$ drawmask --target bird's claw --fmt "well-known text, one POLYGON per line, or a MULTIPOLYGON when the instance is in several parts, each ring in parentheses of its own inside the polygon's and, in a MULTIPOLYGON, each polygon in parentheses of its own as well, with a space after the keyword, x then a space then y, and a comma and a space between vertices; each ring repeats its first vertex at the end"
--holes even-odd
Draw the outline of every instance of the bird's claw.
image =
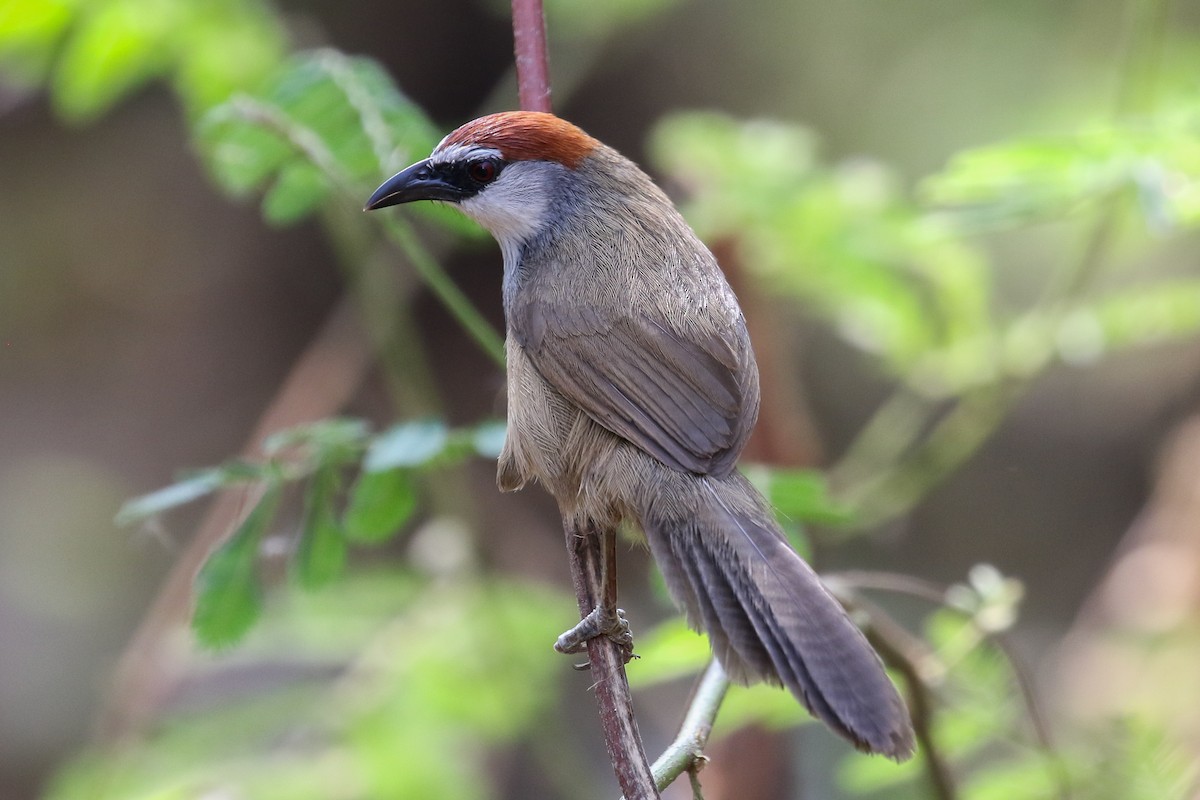
MULTIPOLYGON (((598 605, 575 626, 558 637, 554 646, 555 650, 564 654, 578 653, 586 649, 587 641, 602 636, 617 644, 623 651, 623 663, 627 663, 635 657, 632 631, 622 609, 615 609, 615 613, 598 605)), ((590 662, 574 665, 576 670, 585 670, 590 668, 590 662)))

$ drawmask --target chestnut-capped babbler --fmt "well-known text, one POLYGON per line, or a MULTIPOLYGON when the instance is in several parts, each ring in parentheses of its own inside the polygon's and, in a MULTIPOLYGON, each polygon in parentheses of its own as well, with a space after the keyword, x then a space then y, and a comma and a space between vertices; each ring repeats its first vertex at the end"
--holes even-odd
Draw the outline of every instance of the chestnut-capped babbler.
POLYGON ((742 312, 716 261, 662 191, 634 163, 556 115, 509 111, 476 119, 451 132, 428 157, 390 178, 368 199, 368 210, 424 199, 452 203, 491 232, 503 250, 503 304, 507 322, 508 424, 498 468, 498 486, 508 492, 536 479, 554 495, 568 524, 607 530, 628 519, 640 525, 674 599, 685 609, 690 623, 708 633, 717 658, 733 681, 782 683, 817 717, 863 750, 904 760, 915 747, 908 713, 875 652, 809 566, 789 547, 766 501, 734 467, 759 413, 759 378, 742 312))

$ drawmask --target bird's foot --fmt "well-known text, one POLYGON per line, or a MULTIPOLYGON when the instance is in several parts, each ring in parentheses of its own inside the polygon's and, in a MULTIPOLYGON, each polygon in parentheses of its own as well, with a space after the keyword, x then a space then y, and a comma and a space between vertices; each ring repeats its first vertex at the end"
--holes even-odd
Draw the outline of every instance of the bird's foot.
MULTIPOLYGON (((558 637, 554 646, 555 650, 566 655, 581 652, 586 649, 586 645, 589 640, 602 636, 617 644, 623 652, 623 663, 627 663, 636 657, 633 652, 634 645, 632 631, 622 609, 610 610, 598 605, 575 626, 558 637)), ((588 669, 591 665, 586 662, 575 667, 580 670, 588 669)))

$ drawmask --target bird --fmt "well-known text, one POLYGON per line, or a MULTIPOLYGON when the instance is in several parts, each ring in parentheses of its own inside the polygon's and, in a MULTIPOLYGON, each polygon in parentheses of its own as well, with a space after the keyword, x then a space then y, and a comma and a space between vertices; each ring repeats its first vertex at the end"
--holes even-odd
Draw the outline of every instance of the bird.
POLYGON ((612 530, 625 521, 640 528, 668 588, 692 627, 707 633, 716 659, 733 682, 782 684, 817 718, 860 750, 903 761, 915 751, 909 713, 874 649, 809 565, 790 547, 767 501, 735 467, 757 419, 760 397, 758 372, 742 310, 714 256, 655 182, 632 161, 564 119, 548 112, 508 111, 475 118, 445 136, 429 155, 386 180, 367 200, 366 211, 422 200, 452 204, 491 233, 503 254, 502 300, 506 323, 507 427, 497 469, 498 487, 509 492, 537 481, 552 494, 568 527, 612 530))

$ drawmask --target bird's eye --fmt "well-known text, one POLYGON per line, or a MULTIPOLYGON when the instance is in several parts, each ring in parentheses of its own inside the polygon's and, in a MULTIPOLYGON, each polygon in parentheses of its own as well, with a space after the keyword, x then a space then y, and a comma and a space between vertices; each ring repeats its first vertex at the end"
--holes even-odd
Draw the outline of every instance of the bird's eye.
POLYGON ((497 176, 499 169, 497 162, 494 159, 486 158, 469 162, 467 166, 467 174, 474 181, 478 183, 484 184, 492 182, 497 176))

